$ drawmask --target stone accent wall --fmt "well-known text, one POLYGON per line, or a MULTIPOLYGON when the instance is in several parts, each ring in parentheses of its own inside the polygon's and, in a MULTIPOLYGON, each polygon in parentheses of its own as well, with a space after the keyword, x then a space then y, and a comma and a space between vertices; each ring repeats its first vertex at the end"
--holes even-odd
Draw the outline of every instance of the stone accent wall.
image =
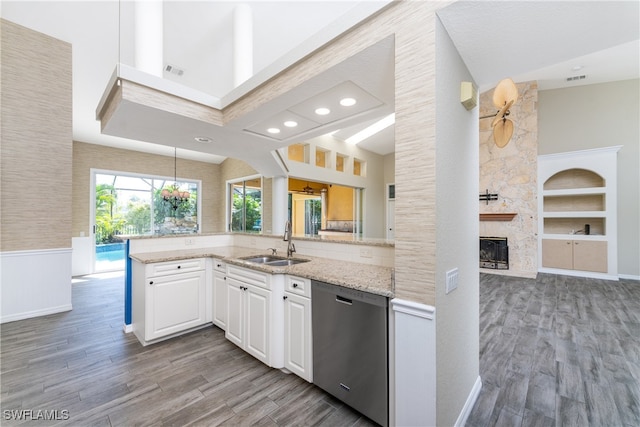
MULTIPOLYGON (((538 96, 537 81, 517 83, 519 98, 511 109, 510 119, 514 122, 514 132, 510 142, 503 148, 498 148, 494 142, 490 118, 480 120, 480 147, 479 152, 480 168, 479 193, 489 192, 498 194, 498 201, 480 201, 479 213, 508 212, 518 213, 512 221, 481 221, 479 229, 480 236, 508 237, 510 270, 480 269, 484 272, 525 277, 535 277, 537 273, 538 242, 537 237, 537 182, 538 96)), ((497 112, 492 101, 493 89, 480 95, 480 117, 497 112)))

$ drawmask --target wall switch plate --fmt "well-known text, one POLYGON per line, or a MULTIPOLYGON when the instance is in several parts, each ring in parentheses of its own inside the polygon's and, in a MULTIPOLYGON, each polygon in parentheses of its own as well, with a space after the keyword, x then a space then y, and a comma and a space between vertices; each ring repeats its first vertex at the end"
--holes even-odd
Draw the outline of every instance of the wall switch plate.
POLYGON ((457 288, 458 284, 458 276, 459 278, 458 271, 458 267, 453 269, 446 272, 446 294, 450 293, 452 291, 457 288))

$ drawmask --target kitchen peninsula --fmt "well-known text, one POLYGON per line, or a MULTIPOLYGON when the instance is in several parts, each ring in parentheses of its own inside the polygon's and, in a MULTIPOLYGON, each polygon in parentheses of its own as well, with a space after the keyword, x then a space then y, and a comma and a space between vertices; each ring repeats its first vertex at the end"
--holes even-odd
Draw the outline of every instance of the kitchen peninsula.
MULTIPOLYGON (((355 239, 349 241, 314 238, 295 237, 297 249, 294 258, 305 261, 293 265, 279 266, 250 262, 245 258, 271 255, 275 252, 276 256, 286 254, 286 245, 281 236, 271 236, 248 234, 223 233, 207 235, 151 236, 130 239, 127 244, 130 261, 127 271, 127 288, 125 304, 125 331, 134 331, 142 343, 146 345, 212 323, 215 307, 226 307, 226 301, 215 301, 216 297, 226 299, 226 292, 214 292, 215 273, 222 274, 224 281, 232 268, 237 272, 244 271, 257 277, 266 277, 265 282, 281 283, 283 278, 295 277, 307 282, 315 280, 387 297, 393 297, 393 243, 382 240, 355 239), (166 283, 173 278, 181 282, 190 281, 191 286, 168 292, 165 296, 170 299, 166 303, 173 307, 185 298, 191 298, 190 303, 194 311, 184 313, 189 320, 176 328, 169 328, 163 333, 144 336, 140 329, 151 308, 146 288, 166 283)), ((176 309, 171 309, 172 316, 179 317, 176 309)), ((181 322, 175 319, 167 320, 168 324, 181 322)), ((219 326, 224 326, 224 322, 213 322, 219 326)))
MULTIPOLYGON (((336 373, 345 383, 358 382, 360 378, 373 378, 374 373, 387 371, 388 300, 394 296, 393 267, 394 246, 386 241, 353 240, 348 242, 314 238, 295 237, 297 249, 293 256, 286 258, 287 243, 279 236, 227 234, 132 238, 127 243, 130 261, 127 270, 127 306, 130 322, 125 328, 133 332, 143 345, 154 344, 213 324, 225 331, 226 338, 267 366, 295 374, 309 382, 314 382, 313 371, 318 370, 319 380, 335 370, 326 366, 324 352, 317 353, 323 334, 337 330, 342 331, 346 337, 361 337, 364 341, 352 350, 351 338, 345 340, 346 352, 350 354, 368 344, 374 336, 379 336, 378 345, 367 350, 368 357, 377 353, 376 364, 361 364, 362 360, 343 359, 343 372, 362 372, 363 377, 336 373), (344 295, 329 295, 322 305, 316 287, 331 287, 344 295), (380 322, 374 322, 371 316, 363 316, 376 299, 380 322), (361 333, 362 323, 371 331, 365 338, 361 333), (352 321, 339 321, 338 312, 343 313, 352 321)), ((351 399, 359 393, 342 396, 341 391, 322 388, 386 426, 388 412, 379 408, 368 415, 369 406, 360 407, 360 398, 351 399)), ((388 384, 386 374, 373 385, 381 402, 387 403, 388 384)))

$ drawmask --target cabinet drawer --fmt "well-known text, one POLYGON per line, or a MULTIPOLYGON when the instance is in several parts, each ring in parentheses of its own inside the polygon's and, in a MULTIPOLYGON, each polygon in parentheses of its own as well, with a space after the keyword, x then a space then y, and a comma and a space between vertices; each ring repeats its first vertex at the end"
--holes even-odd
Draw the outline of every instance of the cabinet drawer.
POLYGON ((250 284, 267 289, 271 288, 270 278, 270 274, 262 272, 244 268, 239 267, 232 265, 227 265, 227 276, 241 281, 250 284))
POLYGON ((226 273, 226 263, 214 258, 213 261, 213 268, 214 270, 219 272, 226 273))
POLYGON ((180 273, 196 271, 205 269, 205 258, 198 258, 196 259, 187 259, 175 261, 147 264, 145 273, 147 277, 156 277, 170 275, 180 273))
POLYGON ((287 276, 286 281, 285 287, 285 291, 310 298, 311 294, 311 285, 310 280, 294 276, 287 276))

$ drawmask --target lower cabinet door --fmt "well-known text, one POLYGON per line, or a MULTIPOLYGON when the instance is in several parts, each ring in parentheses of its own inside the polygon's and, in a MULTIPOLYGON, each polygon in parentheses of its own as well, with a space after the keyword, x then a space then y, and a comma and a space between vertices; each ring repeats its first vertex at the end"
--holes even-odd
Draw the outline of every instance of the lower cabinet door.
POLYGON ((577 240, 573 242, 573 268, 577 270, 608 273, 607 241, 595 241, 577 240))
POLYGON ((542 266, 549 268, 569 269, 573 269, 573 255, 572 240, 567 240, 543 239, 542 242, 542 266))
POLYGON ((226 298, 227 304, 226 308, 227 316, 227 320, 225 334, 226 338, 240 347, 244 347, 244 327, 244 289, 245 285, 235 279, 227 278, 227 294, 226 298))
POLYGON ((312 331, 311 326, 311 308, 310 299, 289 293, 285 293, 284 308, 284 321, 285 335, 284 339, 285 347, 284 363, 286 368, 297 375, 310 382, 313 382, 312 371, 312 351, 311 344, 312 340, 311 335, 312 331))
POLYGON ((271 315, 270 311, 271 301, 271 292, 267 290, 246 284, 245 286, 246 310, 247 333, 245 347, 246 351, 264 363, 270 365, 269 351, 270 343, 270 327, 271 315))
POLYGON ((213 312, 212 319, 213 323, 222 329, 226 331, 227 313, 227 282, 224 274, 215 272, 214 275, 212 296, 213 300, 212 304, 213 312))
POLYGON ((145 339, 148 341, 168 335, 180 332, 206 323, 206 286, 205 271, 190 272, 148 279, 147 283, 146 318, 145 339))

